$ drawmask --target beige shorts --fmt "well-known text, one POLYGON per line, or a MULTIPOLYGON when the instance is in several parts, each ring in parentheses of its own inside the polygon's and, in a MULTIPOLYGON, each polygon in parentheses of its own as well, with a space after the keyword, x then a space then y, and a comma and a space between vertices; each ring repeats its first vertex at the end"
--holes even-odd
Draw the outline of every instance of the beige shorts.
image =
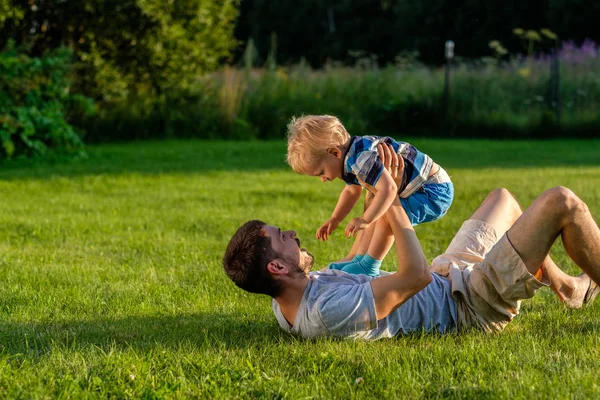
POLYGON ((457 304, 458 329, 475 327, 487 332, 501 331, 519 312, 521 300, 532 297, 540 287, 547 286, 549 282, 540 282, 529 272, 505 234, 500 239, 494 228, 483 221, 475 220, 466 220, 455 236, 445 253, 435 258, 432 263, 432 271, 448 277, 452 283, 452 292, 457 304))

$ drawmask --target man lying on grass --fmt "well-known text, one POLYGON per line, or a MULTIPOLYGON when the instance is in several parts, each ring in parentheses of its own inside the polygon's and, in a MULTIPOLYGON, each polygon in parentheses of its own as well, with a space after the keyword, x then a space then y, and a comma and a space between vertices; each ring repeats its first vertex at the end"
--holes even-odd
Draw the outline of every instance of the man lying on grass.
POLYGON ((386 234, 394 237, 398 268, 395 273, 375 278, 330 269, 320 272, 310 272, 315 259, 301 245, 294 231, 284 231, 259 221, 249 221, 237 230, 227 246, 224 258, 224 270, 238 286, 249 292, 267 294, 273 298, 273 309, 280 326, 286 331, 306 337, 333 336, 374 339, 422 330, 446 332, 473 327, 486 331, 499 331, 518 314, 521 300, 532 297, 540 287, 550 285, 567 305, 576 308, 592 301, 599 291, 597 284, 600 280, 600 231, 584 202, 568 189, 559 187, 543 192, 523 214, 515 198, 505 189, 494 190, 460 229, 444 254, 436 258, 430 268, 408 218, 397 198, 387 211, 378 229, 385 229, 386 234), (573 278, 561 271, 547 255, 558 235, 562 238, 567 253, 586 274, 573 278))

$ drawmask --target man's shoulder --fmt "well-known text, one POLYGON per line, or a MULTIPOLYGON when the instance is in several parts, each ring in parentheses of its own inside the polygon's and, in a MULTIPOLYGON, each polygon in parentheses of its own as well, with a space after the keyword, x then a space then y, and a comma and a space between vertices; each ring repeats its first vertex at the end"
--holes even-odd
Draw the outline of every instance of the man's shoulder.
POLYGON ((301 306, 308 308, 314 308, 319 309, 324 303, 335 302, 348 291, 352 291, 354 287, 360 286, 369 281, 373 278, 366 275, 350 274, 339 270, 329 269, 324 271, 313 272, 309 274, 310 282, 305 291, 303 300, 301 306))
POLYGON ((341 270, 331 269, 325 269, 327 270, 314 271, 309 273, 309 277, 315 282, 319 284, 331 285, 346 284, 352 284, 354 283, 359 284, 363 283, 372 279, 372 278, 366 275, 355 274, 351 274, 341 270))
POLYGON ((288 332, 306 337, 331 336, 349 337, 376 327, 376 317, 372 294, 369 283, 372 278, 365 275, 356 275, 337 270, 328 270, 310 273, 310 280, 298 309, 294 326, 290 326, 283 317, 279 308, 274 300, 273 309, 281 328, 288 332))
POLYGON ((326 336, 328 332, 327 328, 321 314, 324 305, 328 303, 330 299, 334 299, 336 290, 346 283, 347 284, 351 283, 352 278, 348 279, 349 274, 342 271, 332 270, 327 270, 323 271, 309 272, 309 281, 297 310, 295 322, 292 326, 284 317, 278 302, 274 298, 272 302, 272 309, 280 327, 286 332, 306 337, 326 336))

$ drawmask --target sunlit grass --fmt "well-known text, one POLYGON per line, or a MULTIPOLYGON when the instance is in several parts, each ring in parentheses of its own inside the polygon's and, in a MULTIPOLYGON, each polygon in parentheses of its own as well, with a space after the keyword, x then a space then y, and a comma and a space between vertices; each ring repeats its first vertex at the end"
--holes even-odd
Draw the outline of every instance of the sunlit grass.
MULTIPOLYGON (((501 334, 487 336, 474 332, 458 335, 417 335, 369 343, 334 340, 304 341, 280 332, 270 310, 270 299, 240 292, 222 273, 221 259, 226 243, 240 223, 256 218, 297 231, 305 246, 315 254, 318 267, 345 254, 351 243, 337 231, 328 243, 317 242, 313 232, 331 213, 342 183, 323 184, 316 179, 296 175, 284 165, 284 142, 248 142, 237 143, 184 141, 142 143, 89 147, 89 159, 46 162, 26 161, 0 164, 0 397, 76 397, 221 398, 240 397, 331 398, 366 397, 533 398, 597 397, 600 362, 599 304, 575 312, 562 307, 548 289, 524 304, 522 314, 501 334)), ((413 140, 416 145, 449 170, 456 187, 456 200, 448 215, 438 222, 417 227, 417 232, 429 260, 443 250, 463 220, 467 218, 491 188, 506 186, 527 206, 543 189, 558 185, 567 185, 587 201, 594 216, 600 216, 600 141, 512 142, 413 140)), ((577 272, 558 243, 553 254, 559 264, 573 274, 577 272)), ((389 257, 383 267, 392 270, 396 263, 389 257)))

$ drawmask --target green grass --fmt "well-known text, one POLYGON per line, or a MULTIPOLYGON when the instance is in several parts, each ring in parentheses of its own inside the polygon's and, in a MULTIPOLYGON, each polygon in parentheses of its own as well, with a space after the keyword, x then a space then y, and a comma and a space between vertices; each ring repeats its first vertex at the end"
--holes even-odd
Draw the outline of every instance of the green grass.
MULTIPOLYGON (((598 396, 600 363, 600 303, 579 311, 567 310, 546 288, 523 306, 521 315, 501 334, 485 335, 475 332, 442 336, 425 334, 372 342, 333 340, 306 341, 280 332, 272 315, 269 298, 244 293, 227 280, 220 265, 224 247, 236 228, 248 219, 258 218, 297 231, 305 246, 315 254, 318 267, 343 255, 351 243, 337 231, 328 243, 317 243, 313 232, 330 214, 342 184, 337 182, 327 184, 291 173, 283 162, 285 143, 234 143, 185 141, 120 144, 90 147, 88 159, 0 163, 0 397, 21 398, 141 397, 148 398, 254 398, 258 397, 305 398, 588 398, 598 396)), ((514 142, 411 140, 450 171, 456 188, 456 201, 446 218, 416 228, 429 260, 443 250, 455 232, 489 190, 501 186, 509 188, 527 206, 543 189, 562 184, 571 188, 586 201, 595 216, 600 216, 600 141, 514 142)), ((577 274, 559 243, 552 252, 560 266, 577 274)), ((392 270, 396 266, 390 257, 383 267, 392 270)))

